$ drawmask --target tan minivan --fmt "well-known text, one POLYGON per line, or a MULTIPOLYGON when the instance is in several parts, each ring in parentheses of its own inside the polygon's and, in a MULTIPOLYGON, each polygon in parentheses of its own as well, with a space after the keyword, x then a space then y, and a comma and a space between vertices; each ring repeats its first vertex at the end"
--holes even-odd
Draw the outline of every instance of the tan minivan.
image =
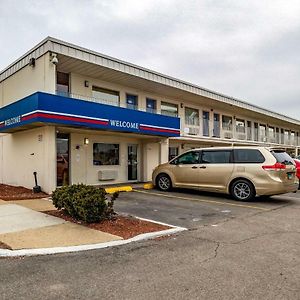
POLYGON ((268 196, 282 194, 290 192, 296 192, 298 188, 299 182, 296 176, 296 168, 293 160, 284 150, 276 148, 258 147, 235 147, 216 147, 197 149, 193 149, 182 154, 167 163, 160 165, 154 169, 152 176, 153 184, 161 190, 168 191, 173 187, 188 188, 214 192, 227 193, 237 200, 244 201, 250 200, 256 196, 268 196))

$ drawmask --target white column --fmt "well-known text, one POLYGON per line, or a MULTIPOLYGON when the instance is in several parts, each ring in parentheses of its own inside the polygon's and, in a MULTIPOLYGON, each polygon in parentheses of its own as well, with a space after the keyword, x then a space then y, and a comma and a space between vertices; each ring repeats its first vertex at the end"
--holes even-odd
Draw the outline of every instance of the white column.
POLYGON ((165 139, 161 139, 159 143, 160 151, 160 164, 168 162, 169 150, 169 139, 167 138, 163 138, 165 139))

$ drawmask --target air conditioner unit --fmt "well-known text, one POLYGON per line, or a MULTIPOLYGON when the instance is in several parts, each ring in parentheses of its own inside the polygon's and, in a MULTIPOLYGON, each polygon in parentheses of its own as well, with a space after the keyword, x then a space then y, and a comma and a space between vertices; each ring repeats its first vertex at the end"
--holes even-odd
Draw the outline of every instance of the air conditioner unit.
POLYGON ((104 181, 113 180, 117 179, 118 173, 116 170, 100 170, 98 173, 98 180, 100 181, 104 181))

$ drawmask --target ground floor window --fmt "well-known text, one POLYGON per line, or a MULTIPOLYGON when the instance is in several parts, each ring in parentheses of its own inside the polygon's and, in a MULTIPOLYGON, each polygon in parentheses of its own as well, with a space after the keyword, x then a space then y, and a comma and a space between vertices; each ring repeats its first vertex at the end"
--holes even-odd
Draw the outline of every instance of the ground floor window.
POLYGON ((169 161, 177 156, 178 156, 178 147, 169 147, 169 161))
POLYGON ((110 144, 98 143, 94 143, 93 146, 93 164, 96 165, 119 165, 119 144, 110 144))

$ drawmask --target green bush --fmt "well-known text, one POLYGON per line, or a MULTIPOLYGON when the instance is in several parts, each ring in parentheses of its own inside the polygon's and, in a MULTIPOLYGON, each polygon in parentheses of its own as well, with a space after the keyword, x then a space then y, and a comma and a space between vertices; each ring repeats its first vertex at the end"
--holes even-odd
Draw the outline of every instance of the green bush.
POLYGON ((83 184, 74 184, 76 185, 65 186, 58 188, 53 192, 52 196, 52 200, 55 207, 60 210, 63 209, 71 216, 75 218, 89 223, 98 222, 103 219, 110 218, 115 214, 113 206, 114 206, 114 200, 118 197, 118 193, 113 194, 110 199, 107 198, 107 194, 103 188, 97 188, 92 186, 88 186, 83 184))

